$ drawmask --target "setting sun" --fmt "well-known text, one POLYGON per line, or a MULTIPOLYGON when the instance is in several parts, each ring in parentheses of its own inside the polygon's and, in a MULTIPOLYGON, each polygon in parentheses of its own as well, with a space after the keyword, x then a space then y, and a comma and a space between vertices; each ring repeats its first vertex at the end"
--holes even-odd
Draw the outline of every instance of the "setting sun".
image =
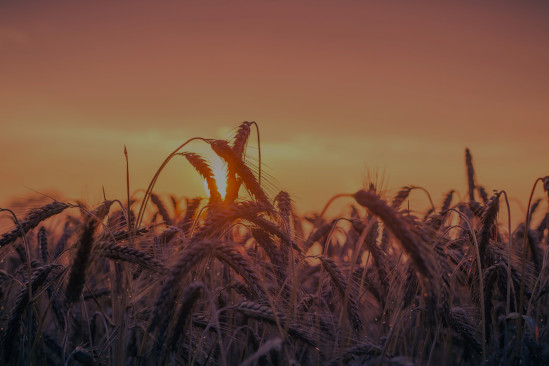
MULTIPOLYGON (((227 182, 227 166, 217 155, 212 155, 207 157, 209 163, 220 195, 223 200, 226 194, 227 182)), ((207 182, 204 178, 203 183, 204 190, 209 197, 210 193, 207 182)))

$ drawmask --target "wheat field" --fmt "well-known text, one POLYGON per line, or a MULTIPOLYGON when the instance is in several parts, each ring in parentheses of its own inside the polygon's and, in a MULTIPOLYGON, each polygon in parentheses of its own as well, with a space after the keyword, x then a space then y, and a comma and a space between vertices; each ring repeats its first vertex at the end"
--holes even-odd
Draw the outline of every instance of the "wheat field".
POLYGON ((0 237, 0 359, 7 365, 416 365, 549 365, 549 337, 547 323, 549 312, 549 256, 548 211, 549 177, 535 178, 526 214, 514 213, 512 227, 509 223, 509 204, 505 191, 489 192, 476 181, 471 151, 465 150, 465 170, 469 189, 461 195, 450 188, 441 202, 432 201, 424 189, 414 186, 403 187, 395 197, 386 197, 375 183, 351 193, 338 193, 326 206, 335 200, 348 201, 348 210, 341 216, 328 218, 324 212, 304 217, 299 215, 288 192, 267 190, 264 174, 247 162, 246 147, 258 124, 243 122, 231 141, 202 139, 227 165, 226 192, 222 194, 209 162, 196 153, 184 150, 186 142, 166 158, 147 189, 90 207, 86 203, 53 201, 22 216, 3 208, 1 219, 9 229, 0 237), (164 168, 176 155, 184 158, 207 183, 209 197, 185 197, 183 192, 166 195, 155 194, 154 185, 164 168), (426 212, 409 211, 405 206, 410 194, 426 200, 431 208, 426 212))

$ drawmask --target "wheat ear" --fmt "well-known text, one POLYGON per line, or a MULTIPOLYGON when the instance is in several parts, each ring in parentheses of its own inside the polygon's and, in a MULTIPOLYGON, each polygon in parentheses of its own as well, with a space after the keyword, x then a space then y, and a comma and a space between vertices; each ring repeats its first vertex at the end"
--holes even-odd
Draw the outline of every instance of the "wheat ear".
POLYGON ((32 287, 32 293, 36 293, 39 287, 45 283, 49 275, 53 269, 59 267, 58 265, 47 265, 39 268, 34 271, 31 279, 27 281, 26 288, 21 291, 18 296, 13 310, 10 317, 6 328, 2 335, 4 350, 4 355, 7 363, 9 364, 13 343, 17 337, 20 325, 20 320, 30 300, 29 295, 29 287, 32 287))
POLYGON ((187 152, 178 154, 185 157, 197 171, 207 183, 208 188, 210 193, 210 200, 213 202, 217 202, 221 201, 221 196, 218 190, 217 184, 214 177, 212 170, 210 166, 200 155, 193 153, 187 152))
POLYGON ((0 240, 0 248, 4 246, 12 243, 16 240, 22 235, 22 231, 26 234, 32 229, 36 227, 39 223, 47 219, 52 216, 57 215, 70 206, 69 204, 55 201, 31 212, 21 223, 21 228, 18 227, 7 233, 3 234, 0 240))
POLYGON ((168 212, 166 207, 160 198, 156 194, 152 193, 151 194, 151 200, 158 210, 158 212, 164 221, 164 223, 168 226, 172 226, 173 222, 168 212))
POLYGON ((42 263, 46 264, 49 262, 48 241, 46 229, 42 226, 39 230, 37 237, 39 249, 40 257, 42 263))
POLYGON ((94 233, 99 222, 93 218, 88 218, 78 239, 77 244, 77 251, 72 263, 67 286, 65 292, 67 300, 70 303, 77 301, 82 291, 84 285, 87 269, 89 266, 91 250, 93 245, 94 237, 94 233))
POLYGON ((352 291, 347 288, 345 278, 336 264, 332 259, 323 256, 319 256, 323 267, 328 273, 337 290, 341 297, 343 302, 348 301, 347 311, 350 320, 355 330, 359 332, 362 328, 362 321, 361 321, 358 309, 358 303, 352 291))
POLYGON ((472 159, 472 156, 470 151, 467 147, 466 150, 466 162, 467 178, 468 186, 469 200, 471 201, 475 201, 474 197, 475 183, 475 179, 474 175, 475 175, 472 159))
POLYGON ((399 241, 404 249, 412 259, 417 270, 424 276, 430 278, 434 277, 432 261, 429 248, 424 245, 412 232, 408 227, 405 219, 397 212, 389 206, 374 193, 369 191, 362 190, 352 195, 358 203, 372 211, 372 213, 379 217, 387 227, 399 241))
POLYGON ((203 259, 210 254, 218 243, 215 241, 193 241, 188 244, 181 253, 179 261, 171 268, 167 279, 163 287, 162 287, 154 308, 152 319, 149 326, 149 332, 155 329, 161 318, 167 314, 171 314, 175 300, 174 294, 180 282, 187 273, 203 259))
POLYGON ((167 273, 167 268, 161 263, 149 255, 137 249, 118 245, 118 244, 111 242, 104 241, 97 244, 94 248, 94 250, 99 256, 111 259, 117 261, 124 261, 137 264, 141 267, 146 268, 161 273, 167 273))
POLYGON ((176 316, 176 321, 173 328, 173 333, 169 338, 167 342, 168 347, 173 351, 176 347, 177 343, 180 338, 184 333, 186 322, 190 315, 192 308, 199 298, 201 293, 205 286, 202 282, 197 281, 190 284, 185 290, 182 296, 181 301, 181 305, 176 316))
POLYGON ((258 182, 250 168, 245 164, 241 157, 237 156, 236 154, 226 141, 222 140, 212 140, 210 144, 215 153, 227 162, 229 169, 232 169, 236 174, 242 178, 242 182, 255 199, 269 206, 272 211, 273 208, 270 201, 258 182))

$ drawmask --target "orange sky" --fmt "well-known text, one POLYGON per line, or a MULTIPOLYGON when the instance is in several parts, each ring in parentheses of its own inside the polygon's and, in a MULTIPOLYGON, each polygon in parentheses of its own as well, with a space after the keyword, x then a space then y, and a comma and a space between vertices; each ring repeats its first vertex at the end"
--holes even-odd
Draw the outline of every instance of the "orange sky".
MULTIPOLYGON (((56 190, 68 198, 99 202, 103 185, 109 197, 125 198, 124 144, 130 153, 132 189, 144 188, 167 154, 189 137, 228 137, 243 120, 255 120, 260 124, 265 170, 275 178, 272 194, 278 189, 290 190, 302 210, 319 209, 332 194, 359 190, 371 170, 385 171, 386 189, 414 183, 429 189, 438 203, 444 191, 455 188, 465 193, 464 150, 467 145, 472 150, 480 183, 491 189, 504 189, 524 201, 536 176, 549 174, 549 22, 549 6, 543 1, 514 2, 398 1, 206 1, 92 1, 0 1, 0 165, 2 172, 0 203, 5 204, 12 196, 56 190)), ((159 182, 159 190, 184 195, 204 194, 200 181, 183 160, 176 160, 159 182)), ((248 153, 254 158, 256 143, 252 142, 248 153)))

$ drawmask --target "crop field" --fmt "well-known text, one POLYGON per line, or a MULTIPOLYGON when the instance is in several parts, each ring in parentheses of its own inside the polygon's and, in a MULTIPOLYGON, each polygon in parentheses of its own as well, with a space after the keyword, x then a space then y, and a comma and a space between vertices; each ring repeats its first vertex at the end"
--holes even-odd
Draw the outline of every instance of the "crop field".
POLYGON ((257 135, 255 123, 244 121, 230 140, 201 139, 226 163, 226 177, 218 177, 205 157, 186 149, 186 142, 166 158, 147 188, 96 204, 54 201, 17 214, 5 207, 1 211, 0 262, 0 363, 10 365, 488 365, 549 365, 549 232, 549 178, 540 171, 540 178, 532 177, 532 196, 524 204, 525 212, 511 212, 506 191, 492 191, 480 185, 475 176, 472 153, 466 147, 462 169, 469 185, 467 191, 458 193, 450 187, 440 203, 421 187, 405 186, 394 196, 387 196, 373 181, 351 193, 334 192, 322 213, 300 216, 287 192, 273 190, 261 168, 261 155, 257 168, 249 163, 245 146, 257 135), (183 192, 158 194, 154 186, 164 167, 175 157, 184 158, 206 182, 208 197, 186 197, 183 192), (406 203, 411 194, 431 208, 424 212, 411 211, 406 203), (342 215, 328 218, 326 211, 334 201, 348 203, 342 215))

